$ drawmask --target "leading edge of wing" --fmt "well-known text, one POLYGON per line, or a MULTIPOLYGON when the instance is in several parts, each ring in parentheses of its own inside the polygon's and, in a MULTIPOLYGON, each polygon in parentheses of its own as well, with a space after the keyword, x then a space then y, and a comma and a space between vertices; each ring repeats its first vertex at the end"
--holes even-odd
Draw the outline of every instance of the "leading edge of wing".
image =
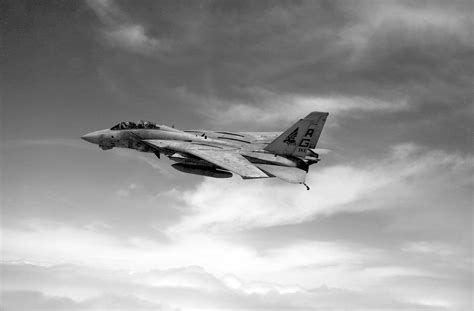
POLYGON ((270 177, 237 152, 235 148, 223 148, 220 146, 213 146, 209 144, 204 145, 200 144, 195 144, 191 142, 158 140, 144 140, 147 142, 159 148, 170 149, 179 152, 187 153, 191 154, 216 165, 239 175, 243 178, 249 179, 256 178, 267 178, 270 177))

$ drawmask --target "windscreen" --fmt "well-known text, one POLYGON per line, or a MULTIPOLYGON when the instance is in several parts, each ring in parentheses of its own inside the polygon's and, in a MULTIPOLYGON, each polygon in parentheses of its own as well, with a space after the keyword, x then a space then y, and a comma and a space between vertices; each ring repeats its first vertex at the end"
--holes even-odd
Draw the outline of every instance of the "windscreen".
POLYGON ((153 122, 140 120, 139 122, 135 123, 136 122, 126 121, 122 122, 109 129, 113 130, 119 130, 140 129, 159 129, 159 127, 154 123, 153 122))

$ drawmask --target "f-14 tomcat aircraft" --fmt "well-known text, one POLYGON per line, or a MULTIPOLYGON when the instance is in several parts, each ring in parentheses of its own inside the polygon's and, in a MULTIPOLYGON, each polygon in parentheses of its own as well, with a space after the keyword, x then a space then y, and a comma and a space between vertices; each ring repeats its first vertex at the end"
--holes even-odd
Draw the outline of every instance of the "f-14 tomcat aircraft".
POLYGON ((224 178, 231 177, 233 172, 245 179, 265 178, 276 177, 287 182, 303 184, 309 190, 305 182, 309 166, 320 161, 319 155, 313 150, 316 146, 326 120, 329 113, 319 112, 312 112, 304 118, 298 121, 285 132, 231 132, 227 131, 181 130, 175 128, 146 121, 132 122, 122 122, 110 128, 89 133, 80 138, 97 145, 104 150, 118 147, 135 149, 142 152, 153 152, 159 159, 161 154, 176 162, 172 167, 182 172, 218 178, 224 178))

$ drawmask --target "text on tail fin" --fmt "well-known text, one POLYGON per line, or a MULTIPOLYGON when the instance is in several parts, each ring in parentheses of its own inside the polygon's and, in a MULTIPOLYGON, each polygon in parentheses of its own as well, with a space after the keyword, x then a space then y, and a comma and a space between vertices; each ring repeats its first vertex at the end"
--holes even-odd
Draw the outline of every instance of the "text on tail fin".
POLYGON ((308 149, 314 149, 316 146, 328 115, 328 113, 320 112, 312 112, 303 119, 301 119, 292 126, 268 145, 263 149, 276 154, 300 157, 305 156, 308 149))

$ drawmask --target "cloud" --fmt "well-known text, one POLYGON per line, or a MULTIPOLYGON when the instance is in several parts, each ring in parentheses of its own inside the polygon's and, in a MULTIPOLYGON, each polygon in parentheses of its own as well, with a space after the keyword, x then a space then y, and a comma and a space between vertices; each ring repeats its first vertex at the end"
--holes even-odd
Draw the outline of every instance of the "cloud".
POLYGON ((261 282, 243 283, 234 277, 231 282, 229 277, 219 278, 198 267, 184 267, 167 270, 153 271, 138 274, 117 270, 93 270, 80 266, 53 266, 45 267, 28 264, 20 264, 2 263, 1 269, 5 278, 2 288, 2 303, 6 310, 22 310, 33 307, 56 308, 60 310, 90 310, 119 307, 123 310, 185 310, 193 310, 197 308, 215 308, 219 309, 236 308, 244 308, 250 310, 281 308, 288 310, 299 310, 303 308, 394 308, 424 307, 420 305, 397 301, 385 295, 346 290, 324 286, 307 290, 296 287, 261 282), (59 283, 62 288, 58 291, 59 283))
POLYGON ((97 15, 104 26, 103 27, 102 32, 106 40, 110 45, 122 48, 131 52, 146 54, 150 54, 159 51, 163 51, 168 49, 167 44, 162 40, 153 37, 148 34, 147 33, 144 25, 132 20, 129 16, 118 7, 114 0, 89 0, 87 2, 97 15))
POLYGON ((178 311, 178 309, 166 307, 158 303, 153 303, 135 296, 124 294, 116 295, 104 294, 93 298, 80 301, 76 301, 67 297, 62 297, 54 295, 46 295, 39 291, 17 290, 7 291, 3 290, 2 295, 2 305, 4 310, 11 311, 33 310, 37 309, 42 310, 69 310, 73 311, 90 310, 116 309, 125 310, 145 310, 168 311, 178 311))
POLYGON ((313 111, 319 111, 328 112, 332 115, 364 113, 373 111, 387 113, 411 109, 406 100, 402 99, 391 101, 386 101, 374 98, 354 97, 349 97, 337 95, 333 96, 321 96, 294 94, 280 94, 261 88, 250 88, 243 91, 251 99, 247 101, 239 99, 232 100, 192 93, 184 88, 177 88, 176 93, 180 100, 194 106, 200 106, 202 112, 214 126, 229 126, 229 122, 233 124, 257 124, 261 127, 273 126, 277 123, 295 121, 313 111))
POLYGON ((6 16, 5 110, 2 126, 8 139, 58 136, 58 126, 62 136, 77 137, 106 119, 115 120, 155 116, 178 127, 239 130, 281 130, 310 111, 322 110, 331 112, 321 143, 334 151, 312 169, 308 178, 312 191, 276 180, 214 180, 168 171, 166 160, 158 161, 153 155, 118 149, 96 155, 91 144, 49 139, 2 143, 2 258, 16 260, 17 264, 2 264, 2 301, 17 309, 62 306, 66 309, 145 308, 190 310, 194 308, 235 309, 402 309, 467 310, 472 305, 472 154, 470 129, 472 122, 472 3, 468 1, 443 2, 313 1, 210 1, 200 2, 148 1, 88 1, 89 11, 79 1, 67 6, 55 1, 33 6, 22 2, 7 5, 6 16), (37 118, 24 119, 26 110, 37 118), (163 179, 151 166, 167 174, 163 179), (147 162, 139 166, 130 160, 147 162), (65 145, 73 148, 52 148, 65 145))
POLYGON ((48 266, 66 263, 86 266, 93 270, 112 269, 130 271, 144 282, 151 286, 167 285, 211 291, 220 286, 215 278, 203 277, 204 272, 201 267, 212 273, 232 288, 240 290, 248 294, 257 291, 261 293, 274 292, 298 292, 308 288, 325 285, 355 290, 366 288, 372 288, 373 284, 388 276, 432 276, 433 274, 415 266, 402 267, 394 269, 390 266, 385 268, 382 263, 389 263, 390 254, 386 251, 379 250, 352 243, 312 241, 296 241, 292 243, 261 250, 240 243, 236 240, 228 240, 228 235, 220 237, 210 234, 176 235, 168 242, 159 242, 148 237, 114 237, 93 227, 77 229, 56 227, 54 223, 44 224, 36 223, 36 227, 31 227, 27 230, 13 229, 3 229, 4 243, 3 259, 21 263, 26 259, 48 266), (390 274, 366 273, 375 265, 380 272, 390 270, 390 274), (175 269, 182 266, 199 267, 197 268, 175 269), (186 279, 181 279, 184 272, 186 279))
POLYGON ((457 258, 459 264, 467 266, 470 262, 464 262, 458 258, 468 255, 463 252, 463 248, 458 245, 452 245, 447 243, 428 241, 413 241, 411 242, 406 242, 402 249, 403 251, 416 254, 423 255, 432 255, 444 260, 449 261, 453 259, 453 258, 457 258))
MULTIPOLYGON (((468 265, 454 265, 438 259, 435 249, 436 244, 403 244, 399 254, 396 244, 386 248, 374 248, 355 241, 320 241, 317 236, 301 240, 295 239, 272 246, 257 248, 236 238, 235 234, 242 231, 279 226, 283 224, 301 224, 322 217, 329 217, 342 213, 362 213, 378 210, 403 209, 415 219, 421 205, 427 205, 432 213, 441 207, 457 205, 462 209, 466 195, 463 189, 469 186, 472 170, 469 165, 472 159, 455 154, 426 149, 414 144, 395 145, 381 161, 373 162, 369 159, 350 160, 346 165, 337 164, 324 167, 310 173, 313 190, 308 192, 298 185, 288 185, 276 180, 242 181, 236 178, 225 182, 205 179, 197 187, 182 194, 177 191, 169 192, 175 204, 188 211, 187 216, 169 226, 156 229, 167 231, 168 241, 156 240, 151 233, 147 236, 119 236, 95 226, 69 226, 63 223, 32 220, 27 227, 2 229, 2 257, 8 260, 22 260, 39 261, 46 267, 67 263, 92 267, 81 275, 96 275, 93 280, 86 281, 88 290, 61 282, 62 291, 58 291, 58 281, 53 278, 49 286, 38 276, 29 279, 39 283, 29 288, 7 286, 5 290, 20 290, 41 291, 48 301, 51 295, 66 297, 80 303, 99 297, 98 289, 111 288, 114 295, 127 295, 186 310, 190 305, 180 302, 184 296, 188 302, 197 301, 202 307, 215 307, 246 306, 270 308, 278 303, 291 308, 312 306, 319 307, 343 307, 354 306, 380 308, 388 306, 437 308, 441 304, 455 308, 467 304, 466 287, 451 282, 464 282, 462 275, 468 265), (429 293, 434 288, 443 289, 445 293, 437 292, 437 299, 429 293), (122 272, 109 272, 115 268, 122 272)), ((468 253, 453 253, 455 263, 466 262, 468 253)), ((381 234, 387 234, 388 230, 400 229, 395 223, 381 228, 381 234)), ((67 266, 59 275, 75 276, 67 266)), ((128 189, 137 190, 133 183, 126 183, 128 189)), ((22 283, 17 271, 12 274, 22 283)), ((415 221, 417 229, 423 224, 415 221)), ((17 284, 10 279, 6 284, 17 284)))
POLYGON ((334 126, 334 115, 351 121, 350 130, 354 141, 367 139, 365 135, 354 137, 369 124, 376 129, 375 141, 367 147, 374 148, 388 140, 392 143, 413 139, 416 143, 429 144, 434 148, 461 149, 467 152, 468 126, 472 117, 471 109, 472 43, 469 37, 472 22, 468 15, 469 4, 461 1, 456 3, 432 2, 428 5, 420 5, 414 2, 390 2, 363 1, 353 4, 342 2, 329 3, 308 1, 286 3, 272 2, 256 5, 245 1, 240 4, 207 2, 202 4, 172 5, 167 2, 148 3, 150 10, 122 2, 119 12, 142 22, 145 34, 148 27, 155 38, 165 38, 173 43, 173 52, 163 55, 162 61, 134 57, 129 59, 108 59, 102 65, 116 91, 123 102, 173 121, 177 119, 194 127, 204 128, 231 127, 237 130, 251 127, 255 130, 275 130, 275 124, 288 124, 314 110, 324 110, 332 113, 327 126, 334 126), (436 142, 433 137, 447 137, 436 142))
POLYGON ((132 193, 136 193, 137 191, 138 185, 135 183, 131 183, 125 188, 121 188, 116 191, 117 196, 126 198, 130 196, 132 193))
MULTIPOLYGON (((460 245, 461 251, 448 248, 434 238, 429 243, 406 240, 406 232, 422 237, 420 232, 411 230, 425 228, 429 218, 445 206, 453 206, 451 214, 470 206, 466 194, 472 173, 470 166, 471 158, 441 151, 429 150, 414 144, 395 145, 381 161, 373 162, 369 159, 352 160, 345 164, 328 165, 310 173, 313 190, 307 191, 298 185, 285 184, 276 180, 250 181, 230 180, 223 183, 208 179, 183 194, 177 191, 168 192, 172 202, 188 212, 185 217, 165 226, 157 227, 146 236, 123 236, 99 226, 72 226, 67 223, 33 219, 23 222, 21 227, 2 228, 2 258, 16 261, 19 266, 28 265, 19 261, 40 262, 42 268, 55 267, 65 263, 89 267, 80 271, 83 276, 97 275, 79 290, 72 284, 68 287, 59 276, 74 276, 75 267, 63 266, 57 280, 53 278, 49 286, 38 276, 31 278, 32 272, 27 272, 34 287, 9 286, 23 283, 18 271, 13 272, 17 283, 11 277, 5 290, 26 290, 42 292, 40 300, 50 301, 54 296, 70 298, 76 303, 84 303, 102 296, 98 289, 113 288, 111 296, 127 294, 140 299, 184 309, 191 307, 179 302, 184 295, 206 307, 216 307, 214 302, 219 301, 218 307, 242 305, 271 308, 274 303, 286 303, 289 309, 299 307, 346 307, 355 304, 361 308, 391 306, 438 307, 442 304, 455 308, 466 304, 466 273, 470 266, 470 253, 463 251, 465 243, 460 245), (237 236, 242 232, 291 224, 296 225, 345 213, 368 213, 382 211, 394 218, 380 228, 381 239, 395 230, 402 241, 385 240, 391 246, 374 248, 357 239, 327 239, 317 235, 290 239, 283 243, 271 243, 261 248, 243 241, 237 236), (401 218, 404 226, 399 226, 393 211, 410 216, 401 218), (168 233, 166 242, 156 238, 161 231, 168 233), (437 295, 429 294, 438 287, 437 295), (328 291, 320 287, 329 286, 328 291)), ((436 227, 442 236, 446 226, 457 226, 448 217, 436 227)), ((136 182, 123 183, 128 191, 142 190, 136 182)), ((250 236, 257 240, 261 238, 255 232, 250 236)), ((147 198, 146 203, 152 205, 154 198, 147 198)), ((137 198, 122 198, 134 203, 137 198)))
POLYGON ((391 1, 382 4, 375 1, 368 1, 359 3, 360 10, 354 11, 361 22, 354 26, 345 28, 341 33, 341 44, 349 43, 354 46, 353 62, 359 57, 365 57, 371 55, 371 49, 377 48, 373 43, 384 43, 379 47, 388 52, 409 46, 422 46, 427 45, 438 46, 443 45, 445 40, 451 37, 454 41, 459 40, 458 44, 465 45, 472 45, 469 36, 469 30, 472 26, 472 21, 469 17, 468 11, 469 5, 467 1, 457 1, 455 5, 438 2, 432 2, 430 6, 407 2, 402 3, 391 1), (389 41, 397 44, 389 50, 386 45, 389 41), (385 35, 384 41, 379 41, 381 34, 385 35), (367 5, 371 5, 371 11, 366 10, 367 5))
POLYGON ((133 52, 148 54, 153 52, 157 50, 164 50, 165 48, 162 42, 157 39, 152 38, 146 35, 143 25, 125 25, 110 30, 104 31, 106 37, 112 45, 116 45, 120 47, 124 48, 133 52))
POLYGON ((64 297, 58 297, 53 296, 47 297, 38 291, 19 290, 11 291, 6 290, 2 290, 1 297, 2 295, 2 309, 10 311, 14 311, 38 309, 53 310, 54 309, 59 310, 74 309, 78 308, 78 304, 71 299, 64 297))
POLYGON ((310 221, 315 217, 348 211, 353 212, 375 209, 400 208, 404 201, 419 201, 421 190, 414 191, 414 188, 425 183, 424 191, 430 192, 447 187, 451 181, 461 178, 466 183, 470 182, 468 176, 470 159, 437 151, 426 151, 412 144, 396 145, 385 159, 372 163, 370 161, 325 167, 322 163, 312 167, 308 175, 307 183, 313 188, 306 192, 302 186, 283 183, 278 180, 242 180, 237 177, 226 181, 207 179, 194 189, 186 192, 183 196, 183 203, 190 207, 194 213, 185 216, 181 222, 167 229, 170 234, 203 230, 219 232, 305 222, 310 221), (430 183, 424 182, 430 179, 430 183))

